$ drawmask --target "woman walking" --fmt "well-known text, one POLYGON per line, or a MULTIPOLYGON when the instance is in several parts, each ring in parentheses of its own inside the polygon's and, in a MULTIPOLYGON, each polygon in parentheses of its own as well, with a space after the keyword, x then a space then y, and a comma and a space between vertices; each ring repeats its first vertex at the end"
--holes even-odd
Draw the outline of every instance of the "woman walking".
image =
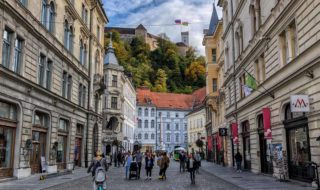
POLYGON ((145 157, 145 162, 146 176, 147 176, 146 180, 150 180, 153 178, 151 178, 153 166, 154 166, 154 159, 151 153, 148 153, 146 159, 145 157))
POLYGON ((187 167, 188 171, 190 174, 191 184, 195 184, 195 171, 197 168, 197 160, 196 162, 194 158, 191 153, 188 157, 187 163, 187 167))
POLYGON ((168 156, 167 157, 167 153, 164 152, 162 158, 160 162, 160 174, 159 179, 164 179, 165 181, 166 177, 166 171, 169 166, 170 160, 168 156))

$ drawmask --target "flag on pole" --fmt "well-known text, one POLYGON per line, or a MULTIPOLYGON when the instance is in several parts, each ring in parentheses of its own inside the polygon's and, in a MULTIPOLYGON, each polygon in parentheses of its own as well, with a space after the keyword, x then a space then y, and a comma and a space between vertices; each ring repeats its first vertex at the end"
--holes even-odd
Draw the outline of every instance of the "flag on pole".
POLYGON ((188 26, 190 24, 187 22, 182 22, 183 27, 184 26, 188 26))
POLYGON ((253 89, 249 88, 247 85, 243 85, 243 87, 242 85, 243 91, 246 97, 248 96, 252 93, 253 89))
POLYGON ((181 24, 181 19, 176 19, 175 22, 175 24, 181 24))
POLYGON ((253 90, 255 90, 257 88, 257 84, 255 79, 252 75, 248 74, 250 75, 247 75, 245 83, 245 85, 253 90))

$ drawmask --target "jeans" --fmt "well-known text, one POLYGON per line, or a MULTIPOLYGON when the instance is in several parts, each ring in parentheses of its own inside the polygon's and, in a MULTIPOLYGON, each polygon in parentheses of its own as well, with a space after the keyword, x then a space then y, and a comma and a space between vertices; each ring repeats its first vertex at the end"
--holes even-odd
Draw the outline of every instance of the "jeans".
POLYGON ((195 184, 195 170, 193 169, 190 170, 190 175, 191 183, 194 184, 195 184))
POLYGON ((184 161, 180 161, 180 173, 181 171, 185 172, 185 162, 184 161))
POLYGON ((138 178, 140 178, 140 175, 142 163, 140 162, 138 162, 138 178))
POLYGON ((237 170, 241 170, 241 161, 236 161, 237 170))
POLYGON ((126 166, 125 168, 126 174, 126 178, 130 177, 128 175, 130 167, 131 166, 126 166))
POLYGON ((152 173, 152 167, 147 167, 146 170, 146 175, 147 177, 151 177, 152 173))
POLYGON ((166 173, 167 167, 163 167, 165 168, 160 169, 160 171, 159 175, 165 178, 166 178, 166 173))

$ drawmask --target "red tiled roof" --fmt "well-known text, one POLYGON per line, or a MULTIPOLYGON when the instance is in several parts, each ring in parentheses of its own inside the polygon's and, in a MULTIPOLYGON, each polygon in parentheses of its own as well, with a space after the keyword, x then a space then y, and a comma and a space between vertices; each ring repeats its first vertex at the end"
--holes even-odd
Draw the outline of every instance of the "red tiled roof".
POLYGON ((191 95, 187 94, 164 93, 155 92, 151 92, 150 89, 146 88, 147 87, 144 87, 137 89, 137 105, 153 105, 161 109, 172 109, 189 110, 193 109, 193 107, 197 106, 202 103, 205 98, 205 88, 202 88, 196 91, 192 94, 191 95))

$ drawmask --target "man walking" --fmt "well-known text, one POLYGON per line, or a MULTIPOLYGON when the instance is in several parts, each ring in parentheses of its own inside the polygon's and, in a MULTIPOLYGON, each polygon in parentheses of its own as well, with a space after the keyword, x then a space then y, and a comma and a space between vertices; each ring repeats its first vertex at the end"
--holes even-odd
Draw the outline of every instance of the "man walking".
POLYGON ((241 172, 241 166, 242 160, 242 156, 239 151, 238 151, 236 155, 235 156, 236 163, 237 167, 237 172, 241 172))
POLYGON ((139 151, 141 150, 138 150, 135 156, 135 159, 137 163, 138 167, 138 179, 140 179, 140 175, 142 163, 142 160, 143 156, 141 152, 139 151))
POLYGON ((185 167, 186 157, 184 152, 182 151, 179 156, 180 166, 180 173, 183 172, 185 172, 185 167))

